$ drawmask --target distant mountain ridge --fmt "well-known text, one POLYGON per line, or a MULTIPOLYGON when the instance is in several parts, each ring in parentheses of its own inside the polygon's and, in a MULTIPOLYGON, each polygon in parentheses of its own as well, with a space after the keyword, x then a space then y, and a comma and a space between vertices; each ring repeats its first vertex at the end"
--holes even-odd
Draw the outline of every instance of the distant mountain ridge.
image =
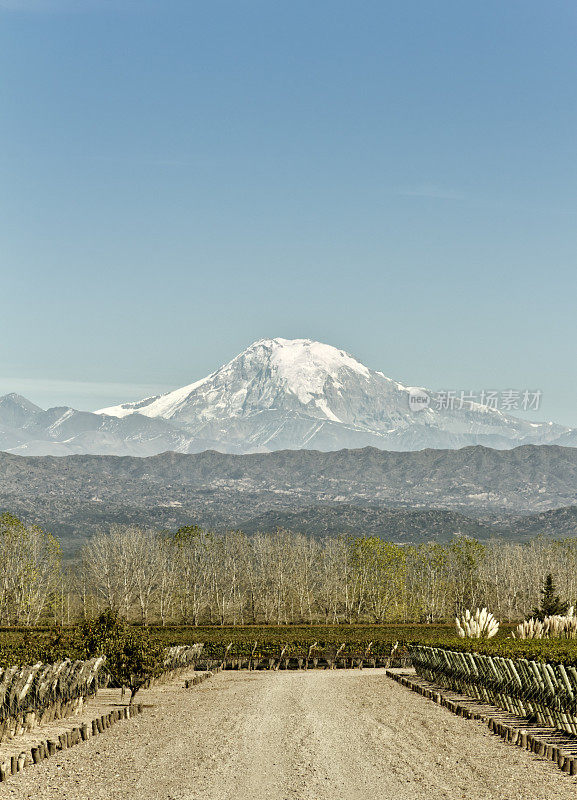
POLYGON ((114 523, 132 523, 147 527, 175 529, 184 524, 197 524, 210 529, 274 530, 279 525, 315 535, 351 532, 374 534, 409 543, 428 540, 446 541, 459 534, 486 539, 495 534, 521 540, 541 534, 552 537, 576 535, 577 527, 577 449, 554 446, 524 446, 502 452, 478 446, 456 450, 427 450, 407 453, 387 452, 372 448, 323 453, 316 451, 282 451, 264 454, 234 455, 209 451, 198 454, 165 453, 147 458, 81 455, 64 458, 44 457, 26 458, 0 452, 0 508, 42 525, 63 537, 68 551, 88 537, 114 523))
MULTIPOLYGON (((473 402, 465 402, 462 408, 446 408, 434 403, 416 412, 409 404, 414 390, 366 366, 341 349, 307 339, 288 340, 279 338, 258 340, 228 363, 203 379, 166 394, 101 409, 94 413, 63 407, 44 411, 17 394, 0 397, 0 449, 22 455, 67 455, 83 453, 147 456, 167 451, 196 453, 211 449, 226 453, 245 453, 308 449, 327 451, 372 447, 392 451, 459 448, 478 444, 503 450, 525 444, 550 444, 577 445, 577 430, 550 423, 532 423, 473 402)), ((434 400, 436 393, 420 390, 434 400)))
POLYGON ((90 453, 100 454, 146 456, 172 450, 186 450, 191 438, 161 419, 153 419, 136 415, 122 419, 77 410, 67 407, 55 407, 45 411, 18 394, 9 394, 0 398, 0 450, 17 454, 41 456, 48 455, 61 456, 90 453))

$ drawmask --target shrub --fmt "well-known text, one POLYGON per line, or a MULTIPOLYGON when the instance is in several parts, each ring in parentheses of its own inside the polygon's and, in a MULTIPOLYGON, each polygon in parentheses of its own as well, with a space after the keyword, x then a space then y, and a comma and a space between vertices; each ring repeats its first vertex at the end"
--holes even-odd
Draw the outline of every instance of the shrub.
POLYGON ((491 612, 485 608, 481 609, 478 608, 474 614, 467 609, 461 619, 455 617, 457 633, 460 638, 489 639, 495 636, 499 629, 499 624, 491 612))
POLYGON ((577 638, 577 618, 574 614, 574 609, 573 605, 565 616, 559 615, 547 616, 542 621, 536 618, 532 618, 519 624, 511 634, 512 638, 521 640, 528 639, 561 638, 573 639, 577 638))
POLYGON ((84 657, 106 655, 105 668, 112 685, 130 688, 130 702, 132 703, 137 692, 153 678, 159 675, 162 670, 164 661, 164 648, 160 641, 145 628, 139 627, 131 627, 111 609, 107 609, 94 619, 84 621, 78 626, 76 634, 77 645, 84 657))
POLYGON ((164 661, 164 648, 160 642, 151 636, 145 628, 132 628, 126 635, 120 644, 113 652, 107 661, 109 672, 114 683, 121 686, 127 686, 130 690, 130 702, 132 703, 137 692, 153 678, 158 676, 162 672, 164 661))

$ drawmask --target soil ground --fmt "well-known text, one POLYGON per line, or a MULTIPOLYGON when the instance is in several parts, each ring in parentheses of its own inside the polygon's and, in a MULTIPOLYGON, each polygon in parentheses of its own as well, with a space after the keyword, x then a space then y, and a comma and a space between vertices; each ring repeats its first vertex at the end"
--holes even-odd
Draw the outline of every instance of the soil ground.
POLYGON ((0 799, 24 800, 255 800, 421 800, 576 800, 577 779, 561 773, 552 763, 502 741, 479 722, 464 720, 387 678, 381 669, 325 671, 223 672, 195 688, 183 689, 183 679, 142 692, 139 700, 147 705, 143 714, 19 774, 0 786, 0 799))

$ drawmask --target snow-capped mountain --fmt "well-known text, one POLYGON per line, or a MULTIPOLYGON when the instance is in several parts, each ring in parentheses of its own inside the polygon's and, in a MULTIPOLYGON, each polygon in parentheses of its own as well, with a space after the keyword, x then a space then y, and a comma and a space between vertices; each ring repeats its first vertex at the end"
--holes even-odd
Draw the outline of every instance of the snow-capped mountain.
POLYGON ((278 338, 259 340, 211 375, 175 391, 91 413, 62 407, 44 410, 15 393, 0 398, 0 449, 22 455, 108 454, 149 456, 169 450, 185 453, 195 453, 210 449, 231 453, 264 452, 285 449, 313 449, 326 451, 369 446, 396 451, 460 447, 479 444, 503 450, 522 444, 558 444, 577 447, 577 430, 548 423, 531 423, 471 402, 460 408, 437 407, 435 394, 409 388, 367 367, 341 349, 306 339, 287 340, 278 338), (416 390, 429 399, 429 405, 416 411, 410 402, 416 390))
POLYGON ((122 419, 77 410, 67 407, 56 407, 45 411, 18 394, 13 393, 0 398, 0 449, 20 455, 42 456, 47 455, 98 454, 146 456, 169 450, 186 451, 191 438, 161 419, 149 419, 136 415, 122 419))
MULTIPOLYGON (((528 443, 553 443, 560 437, 572 439, 575 433, 567 428, 549 423, 531 423, 475 403, 466 403, 463 408, 436 408, 434 403, 419 411, 412 410, 409 402, 414 390, 368 368, 344 351, 329 345, 305 339, 290 340, 278 338, 257 341, 227 364, 201 380, 166 394, 99 410, 97 414, 125 419, 132 415, 165 420, 191 437, 187 452, 209 447, 227 452, 253 452, 284 449, 309 449, 332 450, 370 445, 389 450, 414 450, 428 447, 452 448, 475 444, 506 448, 528 443)), ((434 401, 434 393, 427 394, 434 401)))

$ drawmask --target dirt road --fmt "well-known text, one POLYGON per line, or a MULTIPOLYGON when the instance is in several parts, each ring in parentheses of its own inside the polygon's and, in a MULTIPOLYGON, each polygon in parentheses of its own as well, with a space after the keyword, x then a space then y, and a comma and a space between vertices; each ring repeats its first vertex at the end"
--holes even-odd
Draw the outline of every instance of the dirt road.
POLYGON ((192 690, 181 689, 182 681, 143 692, 142 700, 153 706, 136 718, 22 773, 0 787, 0 798, 42 800, 269 800, 452 800, 575 800, 577 780, 561 773, 551 763, 501 741, 481 724, 459 718, 386 678, 382 670, 340 671, 294 672, 224 672, 192 690))

